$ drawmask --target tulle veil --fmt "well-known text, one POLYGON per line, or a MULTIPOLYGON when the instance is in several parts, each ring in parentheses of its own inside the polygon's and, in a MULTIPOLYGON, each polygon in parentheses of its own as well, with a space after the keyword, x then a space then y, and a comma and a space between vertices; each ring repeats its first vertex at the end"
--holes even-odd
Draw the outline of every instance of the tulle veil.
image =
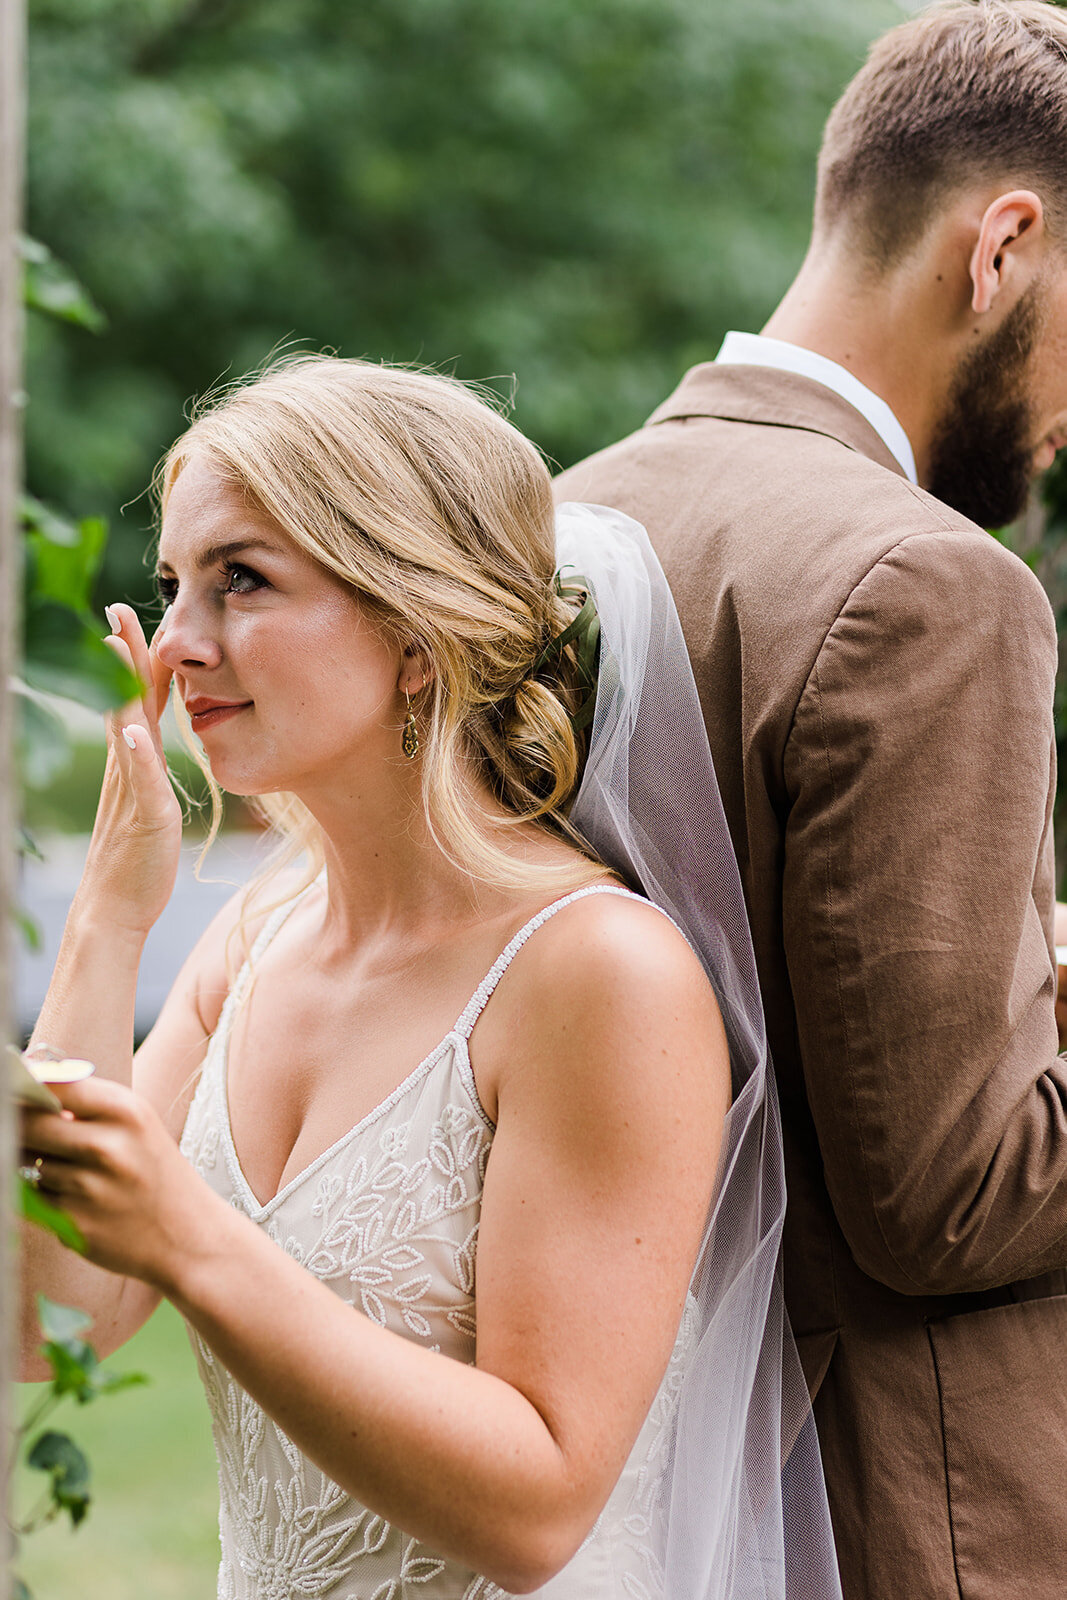
POLYGON ((785 1192, 781 1129, 746 909, 689 658, 669 586, 642 526, 611 508, 564 503, 557 510, 557 558, 565 582, 580 574, 594 594, 601 625, 600 669, 588 761, 569 819, 603 859, 672 916, 700 956, 720 1002, 730 1044, 734 1100, 726 1122, 717 1182, 692 1289, 697 1304, 699 1341, 685 1374, 668 1464, 658 1488, 654 1521, 664 1600, 841 1600, 820 1456, 809 1399, 783 1305, 780 1258, 785 1192))

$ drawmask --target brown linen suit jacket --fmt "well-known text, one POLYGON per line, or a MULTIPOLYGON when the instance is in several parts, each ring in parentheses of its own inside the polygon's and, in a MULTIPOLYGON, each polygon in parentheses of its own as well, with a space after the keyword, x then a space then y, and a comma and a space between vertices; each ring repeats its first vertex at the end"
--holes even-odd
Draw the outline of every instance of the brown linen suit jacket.
POLYGON ((1067 1589, 1067 1063, 1057 1056, 1051 953, 1054 631, 1049 603, 1029 569, 984 532, 910 483, 874 429, 843 399, 814 381, 768 369, 706 364, 695 368, 642 430, 562 475, 557 497, 614 505, 646 525, 674 591, 689 645, 748 904, 783 1114, 789 1199, 784 1249, 786 1297, 815 1405, 846 1600, 1065 1600, 1067 1589))

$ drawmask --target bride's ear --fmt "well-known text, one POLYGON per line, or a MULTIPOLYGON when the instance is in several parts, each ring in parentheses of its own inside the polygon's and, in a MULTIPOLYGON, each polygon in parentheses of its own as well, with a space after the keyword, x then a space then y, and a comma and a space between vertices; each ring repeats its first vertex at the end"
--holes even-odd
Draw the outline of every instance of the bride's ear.
POLYGON ((399 692, 414 695, 427 686, 433 679, 435 675, 433 663, 425 646, 414 640, 403 647, 400 675, 398 679, 399 692))

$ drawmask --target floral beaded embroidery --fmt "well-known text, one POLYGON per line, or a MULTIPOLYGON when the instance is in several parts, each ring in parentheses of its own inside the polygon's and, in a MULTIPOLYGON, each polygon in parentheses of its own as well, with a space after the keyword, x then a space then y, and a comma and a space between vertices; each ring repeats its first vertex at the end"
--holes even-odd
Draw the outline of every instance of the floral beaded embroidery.
MULTIPOLYGON (((456 1028, 387 1100, 265 1205, 258 1204, 241 1171, 227 1120, 224 1063, 229 1025, 248 978, 245 968, 223 1012, 185 1127, 181 1150, 211 1187, 360 1314, 448 1358, 474 1361, 476 1252, 481 1196, 494 1130, 478 1100, 465 1040, 513 954, 545 917, 544 913, 516 937, 475 995, 456 1028)), ((218 1600, 510 1600, 496 1584, 451 1562, 361 1505, 320 1471, 236 1382, 195 1333, 192 1339, 211 1411, 219 1467, 221 1559, 218 1600)), ((617 1490, 586 1545, 610 1526, 615 1548, 631 1551, 620 1591, 635 1600, 662 1600, 649 1541, 648 1511, 656 1470, 669 1441, 681 1378, 682 1337, 632 1460, 637 1475, 617 1490)), ((259 938, 253 959, 282 921, 276 913, 259 938)))

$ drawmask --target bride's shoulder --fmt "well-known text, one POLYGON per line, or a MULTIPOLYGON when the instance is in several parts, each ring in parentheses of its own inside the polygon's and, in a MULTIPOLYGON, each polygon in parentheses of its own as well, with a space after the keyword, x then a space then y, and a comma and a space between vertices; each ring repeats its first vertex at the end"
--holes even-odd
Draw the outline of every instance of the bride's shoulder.
POLYGON ((545 1015, 565 1010, 572 1015, 600 1015, 605 1008, 625 1027, 629 1018, 640 1018, 643 1025, 680 1014, 703 1026, 718 1011, 714 994, 699 958, 674 922, 656 906, 637 894, 599 891, 583 893, 562 903, 528 942, 521 972, 516 971, 515 998, 528 1003, 546 1002, 545 1015))
POLYGON ((729 1055, 719 1006, 700 961, 677 927, 658 908, 636 895, 600 893, 583 895, 562 904, 528 937, 478 1028, 475 1069, 494 1105, 501 1106, 508 1087, 537 1084, 538 1104, 583 1104, 595 1119, 626 1106, 639 1118, 653 1115, 649 1095, 661 1112, 690 1106, 702 1125, 723 1115, 729 1100, 729 1055))
POLYGON ((597 882, 566 896, 548 906, 543 932, 538 935, 544 949, 554 948, 561 953, 569 946, 602 947, 617 960, 625 961, 655 948, 686 966, 698 961, 690 945, 671 917, 642 895, 613 882, 597 882))

